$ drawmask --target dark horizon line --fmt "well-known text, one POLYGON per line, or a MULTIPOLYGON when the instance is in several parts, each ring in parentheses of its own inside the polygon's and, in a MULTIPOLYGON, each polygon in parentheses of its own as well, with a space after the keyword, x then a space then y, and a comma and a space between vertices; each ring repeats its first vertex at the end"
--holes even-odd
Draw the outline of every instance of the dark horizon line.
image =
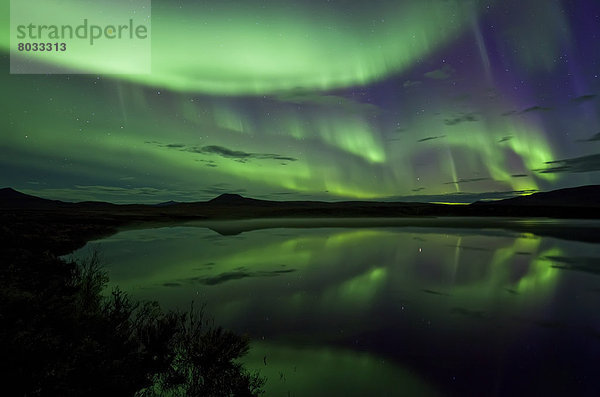
MULTIPOLYGON (((535 191, 529 194, 516 194, 510 197, 480 199, 469 202, 444 202, 439 200, 427 201, 406 201, 412 196, 398 196, 404 199, 396 202, 392 199, 384 201, 378 200, 345 200, 335 201, 313 200, 284 200, 264 199, 244 196, 237 193, 223 193, 205 201, 180 201, 170 200, 153 203, 142 203, 138 202, 122 203, 114 203, 109 201, 99 200, 67 201, 45 198, 40 196, 24 193, 11 187, 6 187, 0 188, 0 200, 4 199, 6 193, 13 193, 12 199, 18 199, 18 195, 23 199, 34 199, 66 204, 83 204, 88 203, 103 204, 107 204, 119 206, 134 205, 153 206, 166 206, 184 204, 202 204, 223 202, 226 200, 234 201, 282 203, 313 203, 334 204, 355 203, 376 204, 380 203, 385 204, 420 204, 443 205, 469 205, 479 203, 493 203, 539 195, 556 194, 562 192, 596 188, 600 190, 600 185, 594 184, 543 191, 535 191)), ((484 193, 460 193, 459 191, 458 195, 469 195, 486 194, 484 193)), ((442 199, 444 194, 438 195, 426 195, 442 199)), ((489 194, 495 194, 508 193, 510 192, 486 192, 489 194)), ((448 194, 448 198, 456 197, 456 193, 452 194, 448 194)), ((411 197, 424 197, 424 195, 415 195, 411 197)))

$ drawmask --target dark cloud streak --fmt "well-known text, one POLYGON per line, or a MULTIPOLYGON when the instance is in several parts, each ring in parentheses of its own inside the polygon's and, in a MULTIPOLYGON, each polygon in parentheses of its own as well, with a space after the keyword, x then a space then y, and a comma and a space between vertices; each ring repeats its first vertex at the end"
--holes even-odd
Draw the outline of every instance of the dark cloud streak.
POLYGON ((478 121, 478 118, 476 117, 476 113, 472 112, 473 113, 463 113, 453 118, 448 118, 444 120, 444 124, 450 126, 456 125, 465 122, 474 122, 478 121))
POLYGON ((546 112, 551 110, 553 109, 549 107, 545 107, 536 105, 525 109, 520 112, 521 114, 525 113, 538 112, 546 112))
MULTIPOLYGON (((244 162, 251 159, 268 160, 293 161, 297 161, 297 158, 271 153, 254 153, 236 150, 231 149, 223 146, 215 145, 200 146, 196 145, 189 145, 176 143, 170 144, 163 144, 154 141, 146 142, 147 143, 170 149, 174 149, 191 153, 215 155, 225 158, 236 159, 234 160, 244 162)), ((217 166, 212 162, 207 160, 207 166, 213 167, 217 166)))
POLYGON ((423 138, 416 141, 418 142, 423 142, 438 139, 446 137, 446 135, 442 135, 440 136, 434 136, 423 138))
POLYGON ((541 173, 579 173, 596 171, 600 171, 600 154, 593 154, 595 155, 590 155, 566 159, 546 162, 551 167, 547 168, 534 170, 541 173))
POLYGON ((288 269, 268 271, 258 271, 252 272, 241 268, 234 271, 221 273, 214 276, 194 277, 184 280, 191 283, 199 283, 205 285, 218 285, 229 281, 238 280, 246 278, 259 277, 273 277, 288 273, 291 273, 297 271, 294 269, 288 269))
POLYGON ((600 141, 600 132, 598 132, 591 137, 587 139, 578 140, 578 142, 593 142, 600 141))
POLYGON ((456 181, 453 181, 444 183, 444 184, 469 183, 483 181, 489 180, 491 179, 486 177, 484 178, 470 178, 466 179, 460 178, 456 181))
POLYGON ((595 94, 585 94, 587 95, 582 95, 571 100, 572 102, 579 103, 587 102, 588 101, 593 100, 598 96, 595 94))

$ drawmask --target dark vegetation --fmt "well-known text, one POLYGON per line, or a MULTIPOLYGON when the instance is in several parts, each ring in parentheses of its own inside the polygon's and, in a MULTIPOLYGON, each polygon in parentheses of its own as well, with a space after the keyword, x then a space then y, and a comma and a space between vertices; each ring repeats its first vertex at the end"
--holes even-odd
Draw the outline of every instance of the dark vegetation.
POLYGON ((74 224, 68 225, 18 221, 3 223, 0 236, 5 244, 0 257, 0 369, 5 395, 30 396, 142 396, 167 395, 202 396, 252 396, 261 394, 264 380, 256 374, 247 372, 236 360, 248 352, 249 339, 214 326, 206 319, 202 310, 193 307, 187 312, 163 311, 156 302, 135 302, 124 292, 116 288, 108 294, 103 293, 108 279, 96 255, 81 263, 61 259, 57 254, 76 248, 78 238, 68 239, 80 229, 79 239, 103 229, 74 224), (48 230, 52 225, 57 228, 55 234, 48 230))

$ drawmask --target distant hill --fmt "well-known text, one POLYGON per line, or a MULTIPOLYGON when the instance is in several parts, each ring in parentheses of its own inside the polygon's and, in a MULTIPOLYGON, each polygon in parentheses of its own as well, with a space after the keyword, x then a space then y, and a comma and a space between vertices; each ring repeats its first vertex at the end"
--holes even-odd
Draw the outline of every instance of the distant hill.
POLYGON ((453 205, 424 203, 355 201, 339 202, 295 201, 269 201, 246 198, 236 194, 224 194, 209 201, 180 203, 167 202, 156 205, 138 204, 121 205, 102 202, 83 202, 73 203, 44 199, 19 192, 10 188, 0 189, 0 230, 11 237, 2 241, 6 244, 21 244, 21 240, 28 239, 28 249, 42 252, 51 248, 62 255, 81 247, 89 240, 116 233, 120 227, 137 227, 178 224, 189 221, 201 221, 207 223, 211 229, 222 234, 237 234, 247 230, 268 227, 275 221, 284 227, 304 227, 312 225, 319 227, 359 227, 366 224, 387 226, 398 221, 404 225, 484 228, 497 227, 580 241, 600 243, 600 228, 593 222, 584 227, 579 224, 558 227, 553 224, 531 222, 515 223, 510 218, 600 219, 600 186, 585 186, 580 188, 568 189, 488 203, 476 203, 469 205, 453 205), (258 225, 251 226, 248 222, 258 221, 258 225), (37 236, 34 243, 30 236, 37 236), (228 219, 235 222, 220 222, 228 219))
POLYGON ((226 204, 234 204, 245 203, 255 199, 249 199, 242 196, 238 194, 233 194, 225 193, 227 194, 222 194, 217 197, 212 199, 208 201, 209 203, 226 204))
POLYGON ((22 193, 10 188, 0 189, 0 208, 19 209, 36 209, 52 211, 58 214, 85 212, 108 219, 114 216, 121 218, 133 218, 141 220, 192 219, 236 219, 280 217, 330 217, 334 218, 383 217, 464 216, 583 218, 600 218, 600 184, 539 193, 492 202, 477 202, 470 205, 452 205, 425 203, 356 201, 336 202, 302 201, 272 201, 247 198, 237 194, 224 194, 205 202, 190 202, 182 203, 171 201, 153 205, 135 204, 120 205, 103 202, 88 202, 72 203, 44 199, 22 193))
POLYGON ((560 189, 548 192, 540 192, 525 196, 521 196, 492 202, 479 202, 473 204, 480 205, 484 204, 498 206, 531 206, 574 207, 600 207, 600 185, 589 185, 580 187, 560 189))
POLYGON ((56 200, 49 200, 19 192, 11 188, 2 188, 0 191, 0 206, 7 207, 16 207, 29 206, 33 207, 40 206, 47 206, 64 204, 63 202, 56 200))
POLYGON ((249 198, 244 197, 238 194, 232 194, 226 193, 220 195, 217 197, 208 201, 209 204, 238 206, 243 205, 254 205, 267 206, 276 205, 280 203, 280 202, 264 200, 249 198))
POLYGON ((94 208, 102 209, 108 207, 114 207, 118 205, 106 202, 98 201, 68 202, 57 200, 46 199, 20 192, 11 188, 2 188, 0 191, 0 208, 31 208, 48 209, 55 208, 59 209, 64 208, 85 208, 89 209, 94 208))

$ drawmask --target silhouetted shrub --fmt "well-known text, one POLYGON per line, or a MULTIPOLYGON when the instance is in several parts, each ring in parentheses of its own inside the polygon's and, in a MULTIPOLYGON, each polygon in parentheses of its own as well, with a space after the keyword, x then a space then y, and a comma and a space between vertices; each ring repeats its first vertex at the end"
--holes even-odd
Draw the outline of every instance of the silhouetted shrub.
POLYGON ((0 269, 0 351, 2 357, 1 371, 5 390, 11 390, 16 395, 53 395, 68 396, 93 395, 130 396, 176 395, 199 396, 254 396, 262 393, 263 379, 246 371, 236 360, 248 351, 248 339, 207 323, 204 319, 203 311, 192 308, 189 312, 162 311, 157 302, 133 302, 125 292, 116 287, 108 296, 102 295, 108 281, 97 254, 80 263, 62 260, 48 253, 33 254, 25 250, 12 249, 3 253, 5 266, 0 269))

